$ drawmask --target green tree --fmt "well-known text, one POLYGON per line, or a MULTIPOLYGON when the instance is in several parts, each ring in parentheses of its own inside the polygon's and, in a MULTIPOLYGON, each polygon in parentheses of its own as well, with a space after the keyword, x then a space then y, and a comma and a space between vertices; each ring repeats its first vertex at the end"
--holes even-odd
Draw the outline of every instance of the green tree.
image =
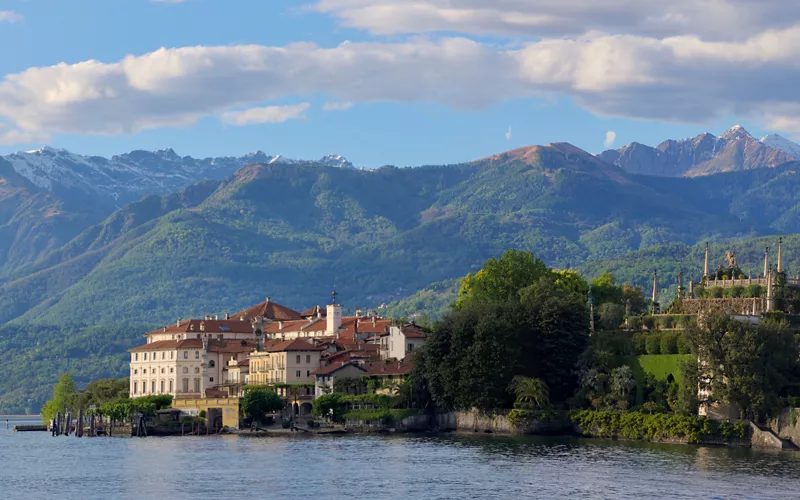
POLYGON ((530 252, 511 249, 507 251, 498 259, 490 258, 477 273, 467 275, 461 282, 461 287, 456 304, 456 309, 460 309, 470 302, 503 302, 515 300, 520 290, 530 285, 550 272, 544 263, 530 252))
POLYGON ((612 330, 620 328, 625 318, 625 307, 620 304, 609 302, 599 305, 598 312, 599 326, 604 330, 612 330))
POLYGON ((735 320, 722 313, 718 313, 701 318, 697 325, 689 328, 686 332, 698 355, 699 363, 696 382, 710 394, 709 398, 699 403, 720 402, 735 405, 743 417, 761 421, 776 413, 780 407, 780 395, 785 387, 794 380, 798 365, 798 340, 786 323, 763 322, 755 326, 735 320))
POLYGON ((75 394, 75 384, 72 378, 72 375, 67 373, 60 376, 58 382, 54 387, 52 399, 46 402, 41 411, 43 421, 47 422, 51 419, 58 413, 64 413, 69 406, 73 399, 75 394))
POLYGON ((632 370, 629 365, 622 365, 612 370, 609 383, 611 391, 617 396, 620 401, 624 401, 626 404, 629 402, 631 391, 635 388, 636 384, 632 370))
POLYGON ((276 392, 259 389, 247 391, 241 400, 240 405, 246 417, 259 422, 263 421, 268 413, 278 412, 284 408, 284 402, 276 392))
POLYGON ((516 397, 516 405, 528 405, 533 404, 540 407, 549 405, 549 389, 547 385, 543 380, 536 378, 532 378, 520 376, 515 376, 508 388, 516 397))
POLYGON ((425 381, 434 403, 443 408, 467 409, 475 407, 482 409, 505 408, 512 406, 513 399, 507 389, 515 376, 538 378, 548 384, 551 400, 562 401, 573 394, 577 381, 574 369, 576 360, 587 344, 588 319, 584 298, 564 287, 557 285, 552 275, 547 274, 531 285, 520 290, 514 298, 504 301, 471 301, 463 305, 461 309, 448 314, 439 324, 417 357, 416 370, 425 381))

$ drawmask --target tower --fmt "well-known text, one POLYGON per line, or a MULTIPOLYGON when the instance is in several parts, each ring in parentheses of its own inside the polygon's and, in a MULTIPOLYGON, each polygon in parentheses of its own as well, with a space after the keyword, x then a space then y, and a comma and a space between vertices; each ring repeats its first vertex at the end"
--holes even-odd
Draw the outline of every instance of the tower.
POLYGON ((764 277, 767 278, 769 274, 769 247, 766 247, 764 257, 764 277))
POLYGON ((327 324, 326 335, 335 335, 341 327, 342 321, 342 306, 337 303, 337 293, 334 288, 332 295, 332 303, 327 306, 327 324))
POLYGON ((652 296, 652 314, 657 314, 657 310, 658 302, 657 304, 658 290, 658 284, 657 271, 654 271, 653 291, 652 296))
POLYGON ((704 278, 708 279, 709 275, 709 244, 710 243, 706 242, 705 254, 704 269, 704 278))
POLYGON ((778 252, 777 259, 777 272, 780 273, 783 271, 782 260, 782 238, 783 237, 779 238, 778 252))

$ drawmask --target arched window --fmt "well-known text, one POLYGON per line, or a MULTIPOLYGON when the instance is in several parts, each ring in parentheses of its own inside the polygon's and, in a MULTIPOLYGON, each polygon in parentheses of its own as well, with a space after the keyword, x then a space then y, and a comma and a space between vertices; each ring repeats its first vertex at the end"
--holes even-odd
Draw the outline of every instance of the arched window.
POLYGON ((151 393, 155 393, 156 391, 156 382, 154 379, 151 383, 151 393))
POLYGON ((165 381, 163 380, 162 379, 160 384, 161 392, 162 393, 166 392, 165 391, 165 381))
POLYGON ((188 351, 184 351, 184 359, 188 359, 188 351))
POLYGON ((214 360, 210 360, 209 365, 209 367, 214 368, 215 366, 215 362, 214 360))
POLYGON ((174 389, 174 387, 173 380, 170 380, 169 383, 169 392, 172 393, 174 389))

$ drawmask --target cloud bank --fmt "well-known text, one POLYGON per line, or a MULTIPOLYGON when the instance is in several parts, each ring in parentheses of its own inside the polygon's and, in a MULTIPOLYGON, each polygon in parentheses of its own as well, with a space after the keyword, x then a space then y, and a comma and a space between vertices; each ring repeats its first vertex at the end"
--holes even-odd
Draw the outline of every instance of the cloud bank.
POLYGON ((596 115, 697 123, 733 115, 758 121, 767 128, 800 135, 800 95, 794 88, 800 74, 800 25, 790 25, 800 17, 800 3, 782 1, 717 0, 699 5, 692 1, 613 0, 601 3, 578 0, 541 0, 534 9, 524 0, 403 2, 392 0, 321 0, 314 7, 356 27, 376 33, 404 34, 438 32, 430 36, 392 37, 391 41, 347 42, 328 48, 304 42, 282 46, 249 45, 166 48, 112 62, 86 61, 31 69, 0 79, 0 120, 7 122, 6 136, 26 137, 59 134, 121 134, 165 126, 189 126, 204 116, 217 116, 225 123, 237 125, 279 122, 303 117, 308 108, 258 105, 319 93, 326 101, 323 111, 344 110, 359 102, 410 102, 433 103, 461 110, 474 110, 512 99, 567 97, 596 115), (522 37, 511 45, 482 42, 445 32, 522 37))

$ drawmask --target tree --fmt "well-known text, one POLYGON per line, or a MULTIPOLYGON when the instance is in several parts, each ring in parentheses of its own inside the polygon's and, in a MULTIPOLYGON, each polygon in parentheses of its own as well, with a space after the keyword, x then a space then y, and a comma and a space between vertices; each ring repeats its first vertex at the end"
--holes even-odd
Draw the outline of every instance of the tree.
POLYGON ((614 330, 620 328, 625 318, 625 308, 620 304, 606 302, 599 306, 598 311, 599 323, 602 329, 607 330, 614 330))
POLYGON ((627 403, 629 402, 631 391, 636 385, 631 368, 627 365, 622 365, 612 370, 610 378, 610 387, 613 393, 617 396, 619 401, 625 403, 623 409, 627 409, 627 403))
POLYGON ((75 384, 71 374, 62 374, 54 388, 52 399, 46 402, 41 411, 43 421, 47 422, 54 417, 58 413, 64 413, 74 398, 75 390, 75 384))
POLYGON ((455 305, 456 309, 460 309, 470 302, 503 302, 516 300, 520 290, 534 283, 550 272, 544 263, 530 252, 511 249, 505 252, 499 259, 490 258, 476 274, 468 274, 461 282, 461 288, 455 305))
POLYGON ((516 397, 516 404, 533 404, 538 407, 549 405, 549 389, 546 383, 542 379, 517 376, 512 379, 509 389, 516 397))
POLYGON ((739 410, 742 417, 762 420, 776 413, 780 406, 780 393, 793 381, 798 365, 798 340, 786 323, 763 322, 755 326, 738 321, 720 312, 700 318, 697 324, 687 329, 687 336, 698 354, 698 363, 696 381, 709 397, 698 402, 712 404, 717 402, 735 405, 739 410))
POLYGON ((584 298, 565 287, 557 285, 553 275, 548 273, 507 300, 471 301, 464 303, 460 309, 445 316, 418 355, 415 371, 424 381, 435 405, 444 408, 467 409, 475 407, 485 410, 510 407, 514 400, 507 389, 515 376, 538 378, 544 381, 549 388, 550 398, 555 401, 562 401, 573 394, 576 386, 575 361, 587 345, 588 318, 584 298))
POLYGON ((246 417, 259 422, 263 421, 268 413, 278 412, 284 408, 284 402, 276 392, 261 389, 247 391, 240 401, 240 405, 246 417))

